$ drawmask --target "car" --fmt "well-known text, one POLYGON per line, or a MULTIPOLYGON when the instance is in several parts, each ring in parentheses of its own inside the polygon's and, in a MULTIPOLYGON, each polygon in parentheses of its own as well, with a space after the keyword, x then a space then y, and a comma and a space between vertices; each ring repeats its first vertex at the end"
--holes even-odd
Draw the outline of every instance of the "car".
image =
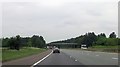
POLYGON ((87 45, 83 45, 85 44, 81 45, 81 49, 87 49, 87 45))
POLYGON ((53 48, 53 53, 60 53, 60 52, 59 48, 55 48, 54 50, 53 48))

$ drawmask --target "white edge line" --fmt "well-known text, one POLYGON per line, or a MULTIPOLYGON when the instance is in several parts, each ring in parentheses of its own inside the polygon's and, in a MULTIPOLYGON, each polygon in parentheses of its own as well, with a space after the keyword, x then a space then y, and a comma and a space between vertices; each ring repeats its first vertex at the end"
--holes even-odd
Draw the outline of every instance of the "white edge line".
POLYGON ((52 52, 40 60, 32 65, 31 67, 33 67, 44 60, 48 57, 54 52, 52 50, 52 52))

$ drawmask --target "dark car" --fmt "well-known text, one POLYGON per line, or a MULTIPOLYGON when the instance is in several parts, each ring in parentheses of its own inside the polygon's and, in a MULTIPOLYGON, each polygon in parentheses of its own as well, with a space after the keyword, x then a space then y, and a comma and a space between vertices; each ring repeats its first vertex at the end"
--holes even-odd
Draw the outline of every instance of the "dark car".
POLYGON ((60 53, 60 52, 59 48, 55 48, 54 50, 53 48, 53 53, 60 53))

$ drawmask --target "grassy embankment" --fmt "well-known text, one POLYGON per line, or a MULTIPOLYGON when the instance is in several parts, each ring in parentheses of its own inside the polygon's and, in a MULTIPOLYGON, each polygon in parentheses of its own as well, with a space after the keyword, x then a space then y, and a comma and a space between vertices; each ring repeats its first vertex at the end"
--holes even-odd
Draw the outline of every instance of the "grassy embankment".
POLYGON ((38 48, 30 48, 26 47, 28 48, 23 48, 20 50, 19 51, 15 50, 2 49, 2 60, 3 62, 16 59, 28 56, 35 54, 37 54, 47 50, 48 49, 38 48))
POLYGON ((94 51, 107 52, 113 52, 117 53, 120 52, 120 49, 118 49, 120 46, 119 47, 117 46, 93 46, 91 47, 90 47, 86 50, 94 51))
POLYGON ((89 47, 88 49, 74 48, 66 48, 69 49, 82 50, 90 51, 94 51, 103 52, 107 52, 118 53, 119 52, 120 54, 120 46, 91 46, 93 47, 89 47))

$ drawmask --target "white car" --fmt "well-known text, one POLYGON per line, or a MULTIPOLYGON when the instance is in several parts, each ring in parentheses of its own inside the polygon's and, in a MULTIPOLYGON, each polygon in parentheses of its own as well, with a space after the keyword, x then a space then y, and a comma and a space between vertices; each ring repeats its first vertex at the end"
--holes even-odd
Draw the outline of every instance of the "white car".
POLYGON ((87 45, 81 45, 81 49, 87 49, 87 45))

